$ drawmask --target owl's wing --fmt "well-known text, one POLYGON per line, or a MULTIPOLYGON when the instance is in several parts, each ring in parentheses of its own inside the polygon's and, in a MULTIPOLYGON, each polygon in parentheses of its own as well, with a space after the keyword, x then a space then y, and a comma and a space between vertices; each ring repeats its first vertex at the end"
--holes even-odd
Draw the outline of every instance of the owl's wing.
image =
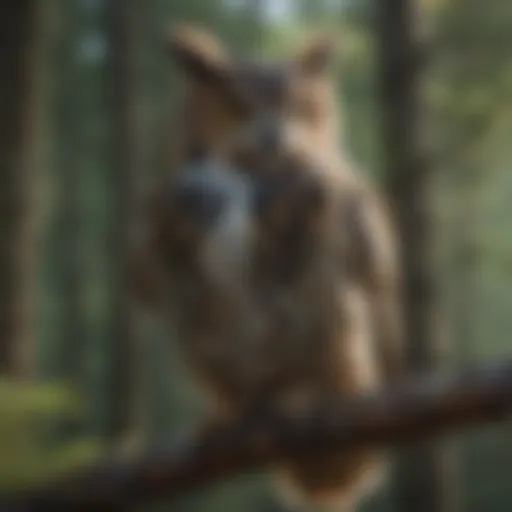
POLYGON ((398 242, 391 218, 391 213, 375 188, 369 183, 358 176, 350 190, 345 218, 348 235, 349 258, 351 262, 351 270, 368 293, 371 304, 377 347, 379 353, 385 383, 389 384, 399 379, 403 372, 404 345, 403 340, 402 284, 398 242))

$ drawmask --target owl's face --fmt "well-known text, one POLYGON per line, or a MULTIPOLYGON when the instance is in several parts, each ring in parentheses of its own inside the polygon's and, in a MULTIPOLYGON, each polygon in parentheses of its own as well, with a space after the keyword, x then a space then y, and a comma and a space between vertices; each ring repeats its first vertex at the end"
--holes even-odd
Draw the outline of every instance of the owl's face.
POLYGON ((330 190, 321 168, 321 162, 337 137, 331 71, 334 51, 330 40, 316 41, 282 63, 241 61, 233 58, 214 36, 195 29, 186 28, 175 32, 171 41, 172 53, 185 80, 188 112, 187 123, 191 144, 198 143, 204 150, 204 157, 173 170, 155 205, 154 225, 159 253, 170 272, 184 272, 187 267, 214 282, 219 289, 268 280, 292 280, 304 273, 315 252, 315 241, 321 238, 330 190))

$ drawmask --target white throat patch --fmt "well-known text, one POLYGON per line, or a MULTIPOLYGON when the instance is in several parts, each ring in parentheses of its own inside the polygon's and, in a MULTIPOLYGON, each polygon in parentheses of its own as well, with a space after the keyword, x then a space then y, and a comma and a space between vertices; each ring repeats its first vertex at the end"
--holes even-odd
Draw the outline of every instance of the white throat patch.
POLYGON ((199 258, 207 276, 212 280, 214 284, 230 293, 239 294, 246 281, 251 260, 252 246, 252 228, 250 190, 250 185, 245 177, 220 165, 212 166, 208 170, 208 179, 213 179, 225 189, 229 198, 228 203, 219 218, 206 236, 201 248, 199 258))

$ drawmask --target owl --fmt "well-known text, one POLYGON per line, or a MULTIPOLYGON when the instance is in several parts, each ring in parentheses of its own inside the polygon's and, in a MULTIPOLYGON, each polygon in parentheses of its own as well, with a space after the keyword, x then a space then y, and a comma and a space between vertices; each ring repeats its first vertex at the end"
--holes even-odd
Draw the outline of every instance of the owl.
MULTIPOLYGON (((165 171, 151 195, 147 211, 145 236, 134 269, 136 289, 152 310, 173 327, 174 337, 194 383, 202 390, 207 410, 205 429, 250 418, 269 409, 300 415, 319 403, 335 399, 341 403, 389 385, 401 372, 401 319, 399 250, 389 211, 380 193, 352 164, 341 146, 333 69, 336 53, 331 40, 321 39, 309 43, 294 56, 279 62, 234 59, 214 36, 194 27, 179 27, 170 37, 170 50, 186 85, 175 120, 165 140, 165 171)), ((384 480, 386 456, 365 448, 350 451, 323 453, 305 459, 280 461, 272 470, 282 496, 294 505, 325 506, 332 510, 351 511, 384 480)))

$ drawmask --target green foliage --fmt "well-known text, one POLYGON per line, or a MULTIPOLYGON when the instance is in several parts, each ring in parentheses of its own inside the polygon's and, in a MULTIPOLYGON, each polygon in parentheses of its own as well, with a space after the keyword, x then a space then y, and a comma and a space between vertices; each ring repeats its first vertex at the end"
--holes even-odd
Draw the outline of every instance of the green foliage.
POLYGON ((56 423, 65 419, 72 422, 81 412, 75 397, 62 386, 35 384, 22 384, 4 380, 0 384, 0 452, 2 456, 0 460, 0 490, 12 490, 36 484, 61 472, 94 460, 100 453, 98 443, 88 439, 74 440, 60 446, 48 442, 56 423))

